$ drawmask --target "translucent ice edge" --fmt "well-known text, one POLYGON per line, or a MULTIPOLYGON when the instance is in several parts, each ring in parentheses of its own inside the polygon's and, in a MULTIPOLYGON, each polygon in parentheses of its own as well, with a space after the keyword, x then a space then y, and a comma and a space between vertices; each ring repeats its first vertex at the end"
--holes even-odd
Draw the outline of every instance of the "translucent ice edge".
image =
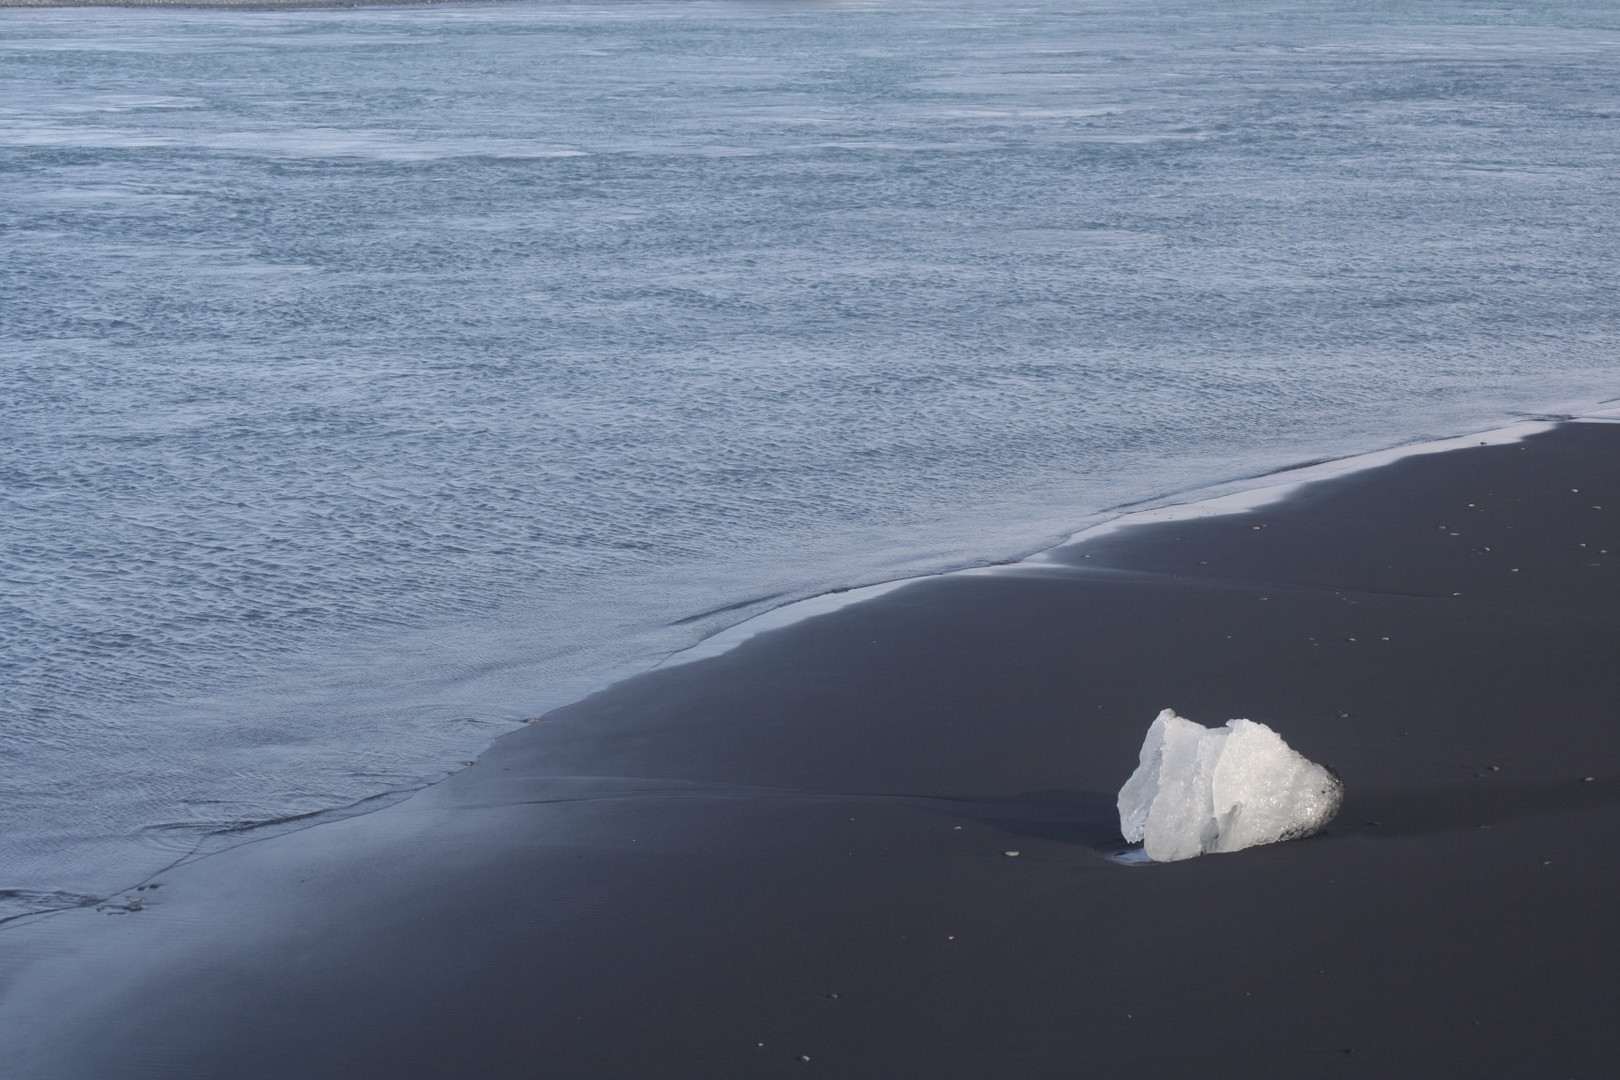
POLYGON ((1409 458, 1481 445, 1510 445, 1566 422, 1620 422, 1620 407, 1604 401, 1600 406, 1556 418, 1520 421, 1502 428, 1400 446, 1206 487, 1193 492, 1145 504, 1103 512, 1064 541, 1016 561, 996 565, 949 570, 817 595, 772 609, 720 631, 689 648, 671 654, 653 667, 657 670, 720 656, 758 635, 878 597, 919 580, 954 575, 990 575, 1053 562, 1052 552, 1102 538, 1134 526, 1242 514, 1285 500, 1305 485, 1333 479, 1409 458))

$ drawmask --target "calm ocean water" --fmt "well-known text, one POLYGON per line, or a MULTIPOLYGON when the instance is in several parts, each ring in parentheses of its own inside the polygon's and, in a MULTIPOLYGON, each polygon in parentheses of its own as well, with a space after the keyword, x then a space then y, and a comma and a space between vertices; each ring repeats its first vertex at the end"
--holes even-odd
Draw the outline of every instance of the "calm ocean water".
POLYGON ((1004 558, 1050 544, 1102 508, 1308 459, 1485 427, 1620 394, 1620 4, 901 0, 869 4, 740 4, 692 0, 274 12, 0 10, 0 916, 108 894, 250 824, 339 807, 434 780, 520 721, 764 608, 826 589, 1004 558))

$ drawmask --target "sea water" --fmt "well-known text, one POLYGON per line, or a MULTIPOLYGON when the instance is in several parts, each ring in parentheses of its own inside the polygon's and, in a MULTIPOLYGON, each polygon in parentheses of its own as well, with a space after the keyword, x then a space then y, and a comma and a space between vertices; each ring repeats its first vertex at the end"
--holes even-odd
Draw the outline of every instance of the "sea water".
POLYGON ((1619 394, 1620 8, 1615 3, 939 0, 817 4, 527 3, 288 11, 0 10, 0 915, 99 898, 255 825, 348 808, 440 778, 507 729, 753 614, 819 592, 1018 556, 1057 540, 1108 507, 1312 459, 1482 428, 1619 394))

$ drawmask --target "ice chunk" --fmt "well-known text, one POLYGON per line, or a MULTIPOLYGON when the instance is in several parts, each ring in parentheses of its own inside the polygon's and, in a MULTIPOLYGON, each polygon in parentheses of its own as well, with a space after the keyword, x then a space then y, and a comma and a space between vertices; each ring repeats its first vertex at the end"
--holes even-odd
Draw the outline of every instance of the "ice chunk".
POLYGON ((1224 728, 1208 729, 1165 708, 1152 723, 1141 750, 1139 765, 1117 797, 1121 829, 1126 841, 1143 842, 1146 855, 1154 861, 1177 861, 1209 852, 1232 852, 1248 847, 1311 835, 1331 821, 1342 801, 1342 784, 1334 773, 1294 752, 1269 726, 1245 719, 1231 720, 1224 728))
POLYGON ((1198 856, 1217 839, 1217 825, 1210 808, 1213 768, 1219 756, 1218 742, 1224 741, 1225 731, 1211 731, 1166 709, 1154 720, 1142 747, 1139 767, 1119 794, 1120 825, 1127 841, 1144 843, 1147 854, 1156 861, 1171 861, 1198 856))

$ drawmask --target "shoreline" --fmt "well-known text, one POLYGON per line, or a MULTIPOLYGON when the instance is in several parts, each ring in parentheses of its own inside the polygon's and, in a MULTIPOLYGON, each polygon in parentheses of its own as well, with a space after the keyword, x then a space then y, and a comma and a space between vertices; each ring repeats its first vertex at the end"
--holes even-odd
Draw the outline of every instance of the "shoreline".
MULTIPOLYGON (((1478 445, 1507 445, 1567 422, 1620 423, 1619 399, 1604 399, 1568 407, 1580 411, 1535 415, 1481 431, 1419 439, 1346 456, 1305 461, 1195 487, 1161 492, 1102 509, 1080 519, 1082 525, 1062 538, 1021 555, 988 564, 952 567, 811 594, 761 611, 681 649, 589 682, 585 689, 524 722, 529 724, 559 709, 571 707, 632 678, 720 655, 755 636, 860 603, 915 583, 960 575, 996 574, 1063 561, 1068 549, 1138 527, 1247 513, 1288 498, 1304 486, 1342 478, 1411 458, 1478 445)), ((452 777, 460 769, 452 768, 437 779, 414 785, 377 791, 353 802, 242 826, 205 837, 194 849, 125 887, 125 892, 176 868, 236 847, 370 813, 407 799, 452 777)), ((36 907, 0 916, 0 929, 12 923, 95 905, 105 899, 67 891, 33 894, 20 890, 16 896, 31 896, 36 907), (47 907, 48 897, 60 898, 47 907)), ((705 618, 714 612, 701 612, 682 621, 705 618)), ((521 729, 510 728, 495 740, 521 729)))
POLYGON ((1137 501, 1109 507, 1087 516, 1086 523, 1063 539, 1022 556, 980 566, 961 567, 819 593, 772 608, 720 630, 698 643, 668 656, 645 670, 654 671, 724 654, 752 637, 881 596, 911 583, 956 575, 993 574, 1065 560, 1078 546, 1136 528, 1250 513, 1290 498, 1303 487, 1336 480, 1412 458, 1480 445, 1510 445, 1564 423, 1620 423, 1620 408, 1607 399, 1580 413, 1520 420, 1496 428, 1420 440, 1337 458, 1326 458, 1283 467, 1191 489, 1153 495, 1137 501))
POLYGON ((1620 832, 1620 692, 1610 673, 1620 642, 1620 427, 1575 421, 1510 442, 1414 456, 1293 489, 1283 500, 1239 513, 1139 523, 1009 566, 910 580, 881 596, 747 637, 728 651, 634 676, 499 740, 473 766, 384 809, 237 846, 173 869, 113 905, 34 916, 0 929, 0 1034, 27 1080, 127 1076, 254 1077, 630 1076, 1062 1077, 1081 1064, 1097 1076, 1290 1075, 1369 1077, 1599 1075, 1620 1048, 1613 855, 1620 832), (1163 866, 1119 866, 1113 802, 1152 715, 1165 705, 1208 725, 1241 715, 1271 724, 1306 757, 1338 768, 1348 787, 1342 815, 1318 838, 1163 866))

